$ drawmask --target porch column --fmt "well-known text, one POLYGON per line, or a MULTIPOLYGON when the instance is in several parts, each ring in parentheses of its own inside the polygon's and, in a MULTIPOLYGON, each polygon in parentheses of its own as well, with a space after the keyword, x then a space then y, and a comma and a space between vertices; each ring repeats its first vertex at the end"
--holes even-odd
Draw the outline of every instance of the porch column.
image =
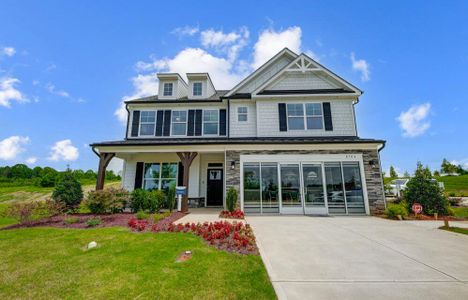
POLYGON ((193 161, 197 155, 199 153, 195 152, 177 152, 177 156, 178 155, 180 159, 184 169, 183 174, 183 184, 186 188, 186 194, 183 198, 182 200, 181 211, 184 212, 188 212, 188 207, 189 177, 189 173, 190 167, 193 161))
POLYGON ((115 153, 100 153, 99 156, 99 165, 98 169, 96 186, 96 190, 102 190, 104 186, 105 176, 105 172, 108 165, 111 160, 115 155, 115 153))

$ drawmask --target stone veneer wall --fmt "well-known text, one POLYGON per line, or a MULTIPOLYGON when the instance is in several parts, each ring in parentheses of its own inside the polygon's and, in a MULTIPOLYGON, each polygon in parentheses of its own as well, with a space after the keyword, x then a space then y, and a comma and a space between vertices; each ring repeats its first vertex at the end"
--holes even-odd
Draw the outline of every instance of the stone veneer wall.
POLYGON ((226 168, 226 189, 229 189, 232 185, 239 193, 240 189, 240 155, 261 155, 310 154, 351 154, 362 153, 363 155, 364 169, 368 195, 370 214, 377 214, 382 213, 385 208, 385 202, 381 172, 379 155, 377 150, 316 150, 312 151, 302 150, 271 150, 253 151, 249 150, 247 151, 226 151, 226 161, 229 166, 231 161, 236 161, 236 166, 234 170, 230 168, 226 168), (371 166, 368 162, 372 160, 376 161, 377 165, 371 166))

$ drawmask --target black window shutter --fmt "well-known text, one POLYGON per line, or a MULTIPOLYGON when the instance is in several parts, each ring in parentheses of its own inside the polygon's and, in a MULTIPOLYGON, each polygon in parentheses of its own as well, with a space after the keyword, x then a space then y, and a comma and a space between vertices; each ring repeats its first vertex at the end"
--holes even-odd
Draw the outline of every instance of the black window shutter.
POLYGON ((202 134, 202 110, 196 110, 195 119, 195 136, 201 136, 202 134))
POLYGON ((136 170, 135 179, 134 189, 142 188, 143 187, 142 182, 143 184, 143 169, 144 163, 142 162, 137 162, 136 166, 136 170))
POLYGON ((286 104, 284 103, 278 103, 279 119, 279 130, 282 131, 287 131, 287 121, 286 108, 286 104))
POLYGON ((326 131, 332 131, 333 129, 332 119, 331 112, 331 107, 329 102, 325 102, 322 104, 323 106, 324 122, 326 131))
POLYGON ((162 136, 163 134, 163 121, 164 111, 160 110, 157 111, 156 128, 156 136, 162 136))
POLYGON ((219 114, 219 134, 222 136, 226 136, 226 109, 220 109, 219 114))
POLYGON ((180 161, 178 164, 178 181, 177 185, 179 186, 183 186, 183 176, 184 168, 182 163, 180 161))
POLYGON ((171 117, 171 110, 165 110, 164 113, 164 118, 163 135, 166 136, 170 136, 171 117))
POLYGON ((140 113, 140 111, 133 111, 132 125, 131 134, 132 137, 137 137, 139 132, 140 113))
POLYGON ((195 110, 189 110, 188 113, 188 117, 187 122, 188 120, 187 129, 187 136, 192 136, 194 135, 195 123, 195 110))

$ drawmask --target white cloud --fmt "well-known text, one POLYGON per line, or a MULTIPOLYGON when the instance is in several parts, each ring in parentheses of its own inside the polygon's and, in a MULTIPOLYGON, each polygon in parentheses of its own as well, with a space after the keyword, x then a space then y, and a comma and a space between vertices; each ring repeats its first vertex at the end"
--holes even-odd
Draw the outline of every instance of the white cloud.
POLYGON ((465 159, 457 160, 453 160, 449 163, 456 165, 457 166, 461 165, 464 169, 468 169, 468 158, 463 158, 465 159))
POLYGON ((16 52, 15 48, 11 47, 4 47, 0 49, 0 55, 2 55, 9 56, 9 57, 13 56, 16 52))
POLYGON ((400 126, 403 130, 403 136, 408 137, 415 137, 421 135, 427 131, 430 126, 430 122, 426 121, 426 119, 430 113, 431 105, 430 103, 423 103, 425 104, 415 105, 411 106, 408 110, 401 113, 397 119, 400 124, 400 126))
POLYGON ((370 67, 369 63, 365 60, 363 59, 359 59, 357 60, 354 53, 351 53, 350 58, 351 58, 352 66, 353 70, 357 71, 361 73, 361 81, 365 82, 370 80, 370 67))
POLYGON ((16 158, 18 154, 26 150, 22 147, 28 143, 29 143, 29 137, 16 136, 12 136, 10 137, 5 139, 1 141, 0 142, 0 159, 5 160, 11 160, 16 158))
POLYGON ((49 159, 53 161, 74 161, 78 159, 79 155, 78 149, 72 145, 72 144, 71 140, 67 139, 65 140, 57 141, 51 148, 49 159))
POLYGON ((188 26, 187 24, 187 26, 175 28, 175 29, 170 32, 180 37, 185 36, 192 36, 199 32, 199 26, 188 26))
POLYGON ((294 52, 299 53, 301 52, 301 37, 302 33, 300 27, 295 26, 287 28, 283 31, 275 31, 271 29, 264 30, 260 35, 258 40, 254 47, 254 59, 252 65, 253 68, 258 68, 276 54, 284 48, 287 47, 294 52))
POLYGON ((32 165, 36 163, 37 161, 37 157, 28 157, 30 158, 26 159, 26 163, 30 165, 32 165))
POLYGON ((55 87, 56 86, 50 83, 47 83, 45 87, 48 92, 54 95, 55 95, 66 98, 70 98, 70 94, 67 92, 63 90, 60 90, 55 87))
POLYGON ((202 45, 206 48, 213 48, 223 53, 226 53, 229 60, 234 61, 238 56, 240 50, 246 46, 250 35, 249 31, 246 27, 242 27, 237 31, 233 31, 225 34, 222 30, 218 31, 211 29, 205 30, 201 32, 201 41, 202 45))
POLYGON ((22 92, 17 89, 16 89, 15 85, 21 82, 18 79, 10 77, 3 77, 5 78, 0 78, 0 106, 10 107, 12 101, 16 101, 20 103, 27 102, 27 100, 22 93, 22 92))

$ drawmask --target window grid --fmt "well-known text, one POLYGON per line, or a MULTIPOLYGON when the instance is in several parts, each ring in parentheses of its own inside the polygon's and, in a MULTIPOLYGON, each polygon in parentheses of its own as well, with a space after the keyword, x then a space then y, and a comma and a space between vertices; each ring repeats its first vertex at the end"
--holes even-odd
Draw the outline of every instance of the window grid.
POLYGON ((172 111, 171 122, 172 120, 172 127, 171 125, 172 130, 171 135, 186 135, 187 133, 187 111, 172 111))
POLYGON ((200 82, 195 82, 193 85, 193 95, 196 96, 202 96, 202 83, 200 82))
POLYGON ((163 88, 163 95, 166 96, 172 96, 173 90, 173 83, 164 83, 163 88))
POLYGON ((321 103, 291 103, 287 105, 288 130, 319 130, 324 128, 323 121, 323 115, 321 103))
POLYGON ((155 131, 156 116, 156 112, 154 111, 141 111, 140 118, 140 130, 139 135, 143 136, 147 136, 154 135, 155 131))
POLYGON ((177 181, 178 167, 176 162, 168 162, 162 163, 156 162, 158 163, 145 163, 144 166, 143 182, 144 182, 143 188, 148 190, 157 189, 168 189, 171 183, 176 183, 177 181))
POLYGON ((218 135, 219 133, 219 110, 203 110, 203 134, 206 135, 218 135))
POLYGON ((248 120, 248 108, 246 107, 238 107, 237 111, 238 115, 238 122, 247 122, 248 120))

